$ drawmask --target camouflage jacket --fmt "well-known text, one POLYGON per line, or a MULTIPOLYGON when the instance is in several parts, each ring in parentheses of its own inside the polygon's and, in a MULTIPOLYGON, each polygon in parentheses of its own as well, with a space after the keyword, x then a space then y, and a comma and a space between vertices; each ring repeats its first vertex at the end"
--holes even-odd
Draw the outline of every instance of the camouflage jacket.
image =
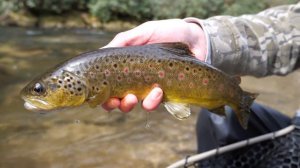
POLYGON ((225 16, 217 16, 209 18, 205 20, 198 20, 191 18, 187 18, 187 21, 199 23, 205 32, 209 46, 208 47, 207 56, 208 62, 230 74, 249 75, 260 77, 275 74, 280 75, 284 75, 300 67, 300 3, 294 5, 282 6, 271 8, 254 15, 243 15, 239 17, 225 16))

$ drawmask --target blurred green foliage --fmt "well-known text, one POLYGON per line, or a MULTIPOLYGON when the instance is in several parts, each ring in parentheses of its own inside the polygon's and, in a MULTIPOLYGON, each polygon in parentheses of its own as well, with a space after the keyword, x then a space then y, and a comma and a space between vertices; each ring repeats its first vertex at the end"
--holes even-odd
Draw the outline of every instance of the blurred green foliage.
POLYGON ((207 0, 152 0, 141 1, 139 0, 129 0, 131 1, 123 0, 100 0, 102 1, 95 0, 91 0, 89 6, 91 13, 99 18, 104 22, 112 20, 132 20, 141 21, 157 19, 174 18, 180 18, 188 16, 202 17, 206 17, 211 15, 217 13, 222 10, 224 2, 223 0, 213 0, 215 1, 207 0))
POLYGON ((91 14, 99 18, 102 22, 106 22, 114 20, 141 21, 171 18, 182 18, 190 16, 201 18, 206 18, 211 16, 224 14, 231 15, 235 15, 255 13, 272 6, 277 5, 295 3, 299 0, 250 0, 186 0, 118 0, 0 0, 0 13, 7 11, 12 11, 25 10, 36 16, 45 15, 57 15, 74 11, 83 11, 91 14))

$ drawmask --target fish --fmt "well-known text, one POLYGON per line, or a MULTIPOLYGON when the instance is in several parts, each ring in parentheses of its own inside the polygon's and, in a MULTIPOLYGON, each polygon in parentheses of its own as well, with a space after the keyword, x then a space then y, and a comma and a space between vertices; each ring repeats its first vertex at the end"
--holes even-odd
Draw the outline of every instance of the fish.
POLYGON ((246 129, 249 117, 251 105, 258 94, 245 91, 239 86, 240 81, 237 77, 233 77, 216 68, 211 65, 197 59, 186 44, 179 42, 171 43, 160 43, 135 46, 104 48, 84 53, 70 59, 60 64, 49 70, 32 81, 22 89, 21 96, 25 101, 24 105, 26 109, 34 111, 49 111, 69 107, 75 107, 87 103, 90 107, 94 108, 98 105, 103 103, 112 97, 118 98, 122 98, 130 93, 136 95, 139 100, 143 100, 153 87, 159 86, 163 91, 163 99, 162 103, 168 111, 176 118, 181 120, 189 117, 191 113, 190 106, 199 106, 219 115, 225 115, 225 106, 229 106, 233 108, 242 127, 246 129))

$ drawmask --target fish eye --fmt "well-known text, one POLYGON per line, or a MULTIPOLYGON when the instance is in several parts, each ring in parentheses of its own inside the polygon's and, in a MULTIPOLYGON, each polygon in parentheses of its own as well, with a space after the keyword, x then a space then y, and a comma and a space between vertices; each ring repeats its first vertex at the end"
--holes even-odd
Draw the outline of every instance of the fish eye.
POLYGON ((45 90, 43 85, 39 83, 36 83, 34 86, 33 91, 36 93, 40 94, 44 92, 45 90))

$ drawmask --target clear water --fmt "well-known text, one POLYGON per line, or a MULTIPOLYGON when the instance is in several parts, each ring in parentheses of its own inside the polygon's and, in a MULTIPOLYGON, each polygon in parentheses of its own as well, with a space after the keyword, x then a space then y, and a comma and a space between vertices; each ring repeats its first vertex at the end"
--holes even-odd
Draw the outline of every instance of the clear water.
MULTIPOLYGON (((77 108, 65 110, 44 115, 27 111, 23 107, 23 102, 19 96, 20 89, 33 78, 66 59, 83 52, 99 48, 109 42, 115 34, 97 30, 51 30, 8 28, 0 28, 0 151, 0 167, 20 167, 24 168, 47 167, 63 168, 68 167, 120 167, 124 168, 139 167, 165 167, 173 162, 186 156, 195 153, 196 147, 195 124, 197 112, 192 113, 191 117, 183 122, 175 119, 162 108, 148 115, 138 107, 133 112, 126 114, 116 111, 108 113, 99 108, 91 109, 85 106, 77 108)), ((270 77, 262 79, 257 79, 245 76, 242 81, 243 89, 260 93, 258 101, 277 109, 290 116, 300 107, 300 72, 298 71, 284 77, 270 77)))

